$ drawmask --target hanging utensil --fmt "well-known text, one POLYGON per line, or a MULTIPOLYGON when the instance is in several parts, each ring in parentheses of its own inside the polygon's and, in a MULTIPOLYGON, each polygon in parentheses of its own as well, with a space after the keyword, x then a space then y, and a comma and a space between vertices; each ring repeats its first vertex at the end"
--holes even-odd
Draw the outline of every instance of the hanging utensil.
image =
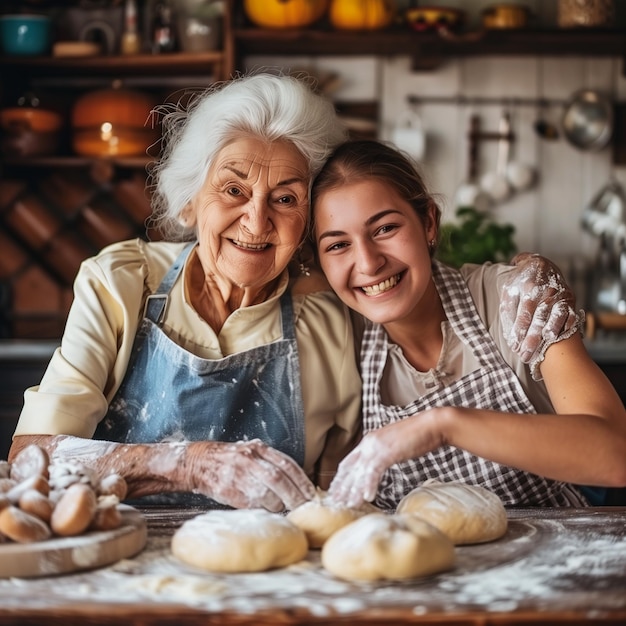
POLYGON ((512 190, 507 177, 507 169, 510 149, 511 137, 511 129, 510 116, 508 112, 504 111, 501 116, 499 124, 498 133, 499 137, 496 167, 495 171, 487 172, 481 179, 480 184, 482 189, 491 196, 495 202, 501 202, 507 199, 511 195, 512 190))
POLYGON ((415 160, 420 161, 424 158, 427 142, 426 133, 421 118, 415 106, 412 106, 410 110, 406 111, 400 118, 392 134, 392 141, 398 149, 407 153, 415 160))
MULTIPOLYGON (((534 183, 536 179, 536 173, 535 168, 528 163, 521 160, 514 154, 506 166, 506 176, 513 192, 519 192, 524 191, 530 188, 534 183)), ((512 117, 511 125, 520 118, 514 113, 512 117)), ((511 129, 510 133, 511 139, 515 134, 511 129)))
POLYGON ((567 141, 578 149, 596 151, 605 147, 611 138, 613 130, 613 106, 608 97, 592 89, 582 89, 573 94, 565 109, 562 121, 563 131, 567 141))
POLYGON ((538 136, 547 140, 554 140, 558 139, 560 135, 557 124, 556 124, 550 120, 547 113, 548 109, 548 103, 546 99, 539 101, 539 112, 538 117, 534 124, 534 129, 538 136))
POLYGON ((490 208, 491 202, 491 198, 482 190, 478 181, 478 153, 481 130, 481 121, 479 116, 475 114, 470 117, 470 126, 468 134, 468 172, 466 180, 458 186, 455 196, 455 205, 457 208, 464 207, 471 207, 481 212, 485 212, 490 208))
POLYGON ((615 180, 609 180, 595 195, 583 210, 581 220, 582 227, 591 234, 600 237, 611 239, 615 233, 620 232, 626 220, 626 193, 621 185, 615 180))

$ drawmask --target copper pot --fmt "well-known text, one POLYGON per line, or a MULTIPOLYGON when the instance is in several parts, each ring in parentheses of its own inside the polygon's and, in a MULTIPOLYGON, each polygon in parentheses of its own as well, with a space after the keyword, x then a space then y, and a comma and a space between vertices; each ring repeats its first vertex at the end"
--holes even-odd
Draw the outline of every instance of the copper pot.
POLYGON ((53 111, 31 107, 13 107, 0 110, 0 126, 2 130, 1 148, 4 155, 16 157, 45 156, 55 154, 58 150, 60 139, 60 133, 63 121, 61 115, 53 111))
POLYGON ((530 16, 530 10, 526 5, 520 4, 496 4, 485 8, 482 12, 482 23, 484 28, 489 29, 515 29, 527 27, 530 16))
POLYGON ((118 87, 88 92, 76 100, 72 114, 73 135, 72 140, 73 149, 77 154, 85 156, 138 156, 145 155, 147 150, 159 137, 159 129, 153 129, 149 123, 150 114, 156 103, 152 96, 144 92, 118 87))

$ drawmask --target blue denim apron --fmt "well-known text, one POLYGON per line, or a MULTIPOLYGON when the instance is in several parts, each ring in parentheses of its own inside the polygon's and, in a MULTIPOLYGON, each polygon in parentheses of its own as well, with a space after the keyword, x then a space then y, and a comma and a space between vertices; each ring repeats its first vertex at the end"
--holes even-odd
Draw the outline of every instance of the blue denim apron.
MULTIPOLYGON (((304 462, 305 441, 304 418, 299 361, 291 296, 288 291, 280 298, 283 339, 215 360, 201 358, 189 352, 170 339, 161 328, 169 293, 182 272, 186 260, 195 244, 189 244, 168 271, 156 292, 148 297, 143 318, 135 338, 132 353, 124 379, 109 407, 108 413, 98 426, 94 438, 127 443, 143 443, 211 440, 227 442, 243 441, 257 438, 292 457, 301 467, 304 462)), ((195 504, 217 506, 213 500, 196 494, 178 493, 142 498, 142 502, 195 504)))

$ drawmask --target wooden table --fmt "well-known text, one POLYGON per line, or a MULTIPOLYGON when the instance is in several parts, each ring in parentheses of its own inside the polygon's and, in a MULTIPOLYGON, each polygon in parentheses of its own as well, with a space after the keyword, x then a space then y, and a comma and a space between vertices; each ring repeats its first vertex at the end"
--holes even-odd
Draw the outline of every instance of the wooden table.
POLYGON ((414 624, 493 625, 626 624, 626 507, 580 509, 518 509, 509 511, 509 529, 504 539, 488 544, 458 547, 456 567, 445 574, 403 583, 353 584, 336 580, 320 567, 318 551, 311 551, 307 560, 288 568, 265 573, 230 575, 216 575, 194 570, 177 562, 170 554, 170 539, 176 527, 201 511, 141 508, 148 522, 148 544, 139 555, 98 570, 51 577, 0 580, 0 625, 19 624, 54 626, 132 624, 145 626, 230 625, 245 626, 360 624, 371 626, 414 624))

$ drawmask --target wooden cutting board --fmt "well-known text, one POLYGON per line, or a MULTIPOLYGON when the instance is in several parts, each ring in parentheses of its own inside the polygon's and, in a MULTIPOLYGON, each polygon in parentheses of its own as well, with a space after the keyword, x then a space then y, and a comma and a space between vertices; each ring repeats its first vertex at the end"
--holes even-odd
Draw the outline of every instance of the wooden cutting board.
POLYGON ((135 555, 144 548, 147 538, 147 528, 144 516, 134 508, 124 505, 119 505, 122 518, 122 525, 116 529, 108 531, 94 531, 71 537, 57 537, 44 541, 25 544, 9 543, 0 544, 0 578, 48 576, 98 568, 135 555))

